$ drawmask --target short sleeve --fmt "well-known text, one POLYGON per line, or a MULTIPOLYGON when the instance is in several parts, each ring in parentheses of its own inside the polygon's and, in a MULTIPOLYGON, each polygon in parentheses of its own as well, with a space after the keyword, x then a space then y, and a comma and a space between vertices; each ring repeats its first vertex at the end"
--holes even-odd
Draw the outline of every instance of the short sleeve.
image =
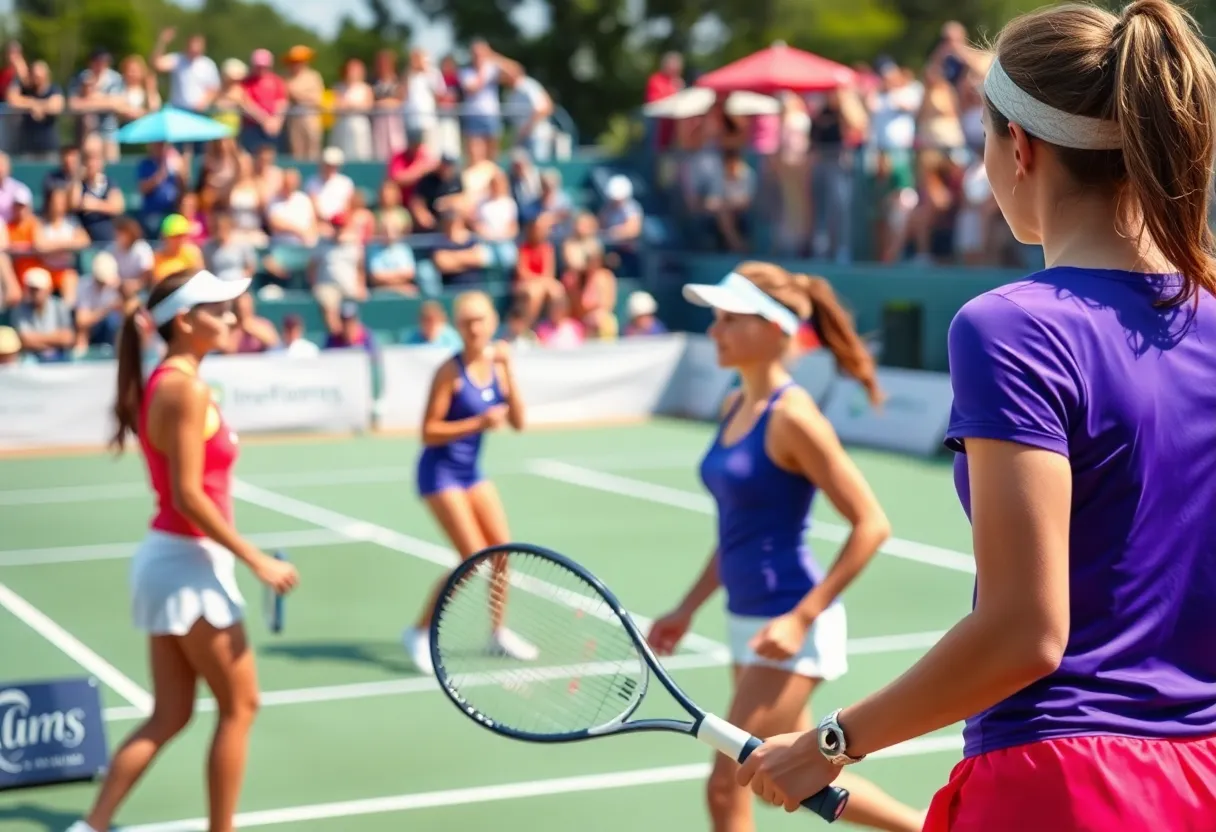
POLYGON ((966 438, 1003 439, 1068 455, 1070 430, 1083 399, 1081 375, 1061 338, 1019 305, 1003 295, 988 292, 967 303, 957 314, 949 329, 948 346, 953 402, 945 446, 963 453, 966 438))

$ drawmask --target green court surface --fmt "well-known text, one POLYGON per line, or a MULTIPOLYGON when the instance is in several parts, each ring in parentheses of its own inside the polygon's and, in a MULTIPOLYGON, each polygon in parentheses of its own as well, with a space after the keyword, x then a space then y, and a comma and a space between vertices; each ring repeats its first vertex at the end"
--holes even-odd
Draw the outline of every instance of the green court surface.
MULTIPOLYGON (((398 638, 453 555, 413 491, 414 438, 247 441, 237 468, 238 525, 266 548, 285 547, 301 570, 301 586, 288 602, 286 633, 270 636, 260 620, 260 592, 246 570, 241 572, 264 701, 254 731, 239 828, 275 827, 310 832, 495 829, 547 832, 709 828, 701 795, 710 751, 695 741, 667 734, 626 736, 559 746, 532 745, 499 738, 462 717, 429 679, 418 677, 405 659, 398 638)), ((128 622, 127 559, 143 534, 152 507, 138 455, 116 459, 106 455, 1 459, 0 472, 0 683, 89 674, 101 679, 111 748, 134 726, 149 699, 145 644, 128 622)), ((708 556, 713 537, 713 509, 696 477, 696 464, 712 434, 709 425, 662 421, 638 426, 498 434, 487 443, 487 467, 504 497, 515 539, 550 546, 588 564, 638 616, 660 615, 681 596, 708 556)), ((851 671, 814 695, 817 714, 857 699, 900 673, 969 609, 973 576, 968 525, 954 497, 948 464, 871 452, 853 452, 892 520, 895 536, 847 594, 851 671)), ((127 830, 164 832, 205 829, 205 757, 214 715, 203 705, 185 734, 164 752, 118 818, 127 830)), ((857 771, 916 806, 925 806, 962 753, 958 725, 861 764, 857 771)), ((722 658, 723 620, 720 595, 700 614, 673 675, 702 706, 724 713, 729 697, 729 670, 722 658)), ((0 794, 0 828, 8 832, 60 832, 87 807, 96 786, 85 784, 0 794)), ((819 496, 811 536, 820 563, 829 563, 844 532, 832 508, 819 496)), ((759 810, 759 830, 799 829, 822 824, 811 816, 759 810)), ((656 693, 652 714, 675 706, 656 693)))

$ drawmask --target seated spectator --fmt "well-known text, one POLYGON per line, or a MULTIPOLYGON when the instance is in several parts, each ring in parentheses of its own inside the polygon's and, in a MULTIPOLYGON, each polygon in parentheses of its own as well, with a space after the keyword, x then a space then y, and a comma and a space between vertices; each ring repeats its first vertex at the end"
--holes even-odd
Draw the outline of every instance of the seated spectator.
MULTIPOLYGON (((20 302, 22 295, 22 286, 13 267, 11 256, 5 251, 0 251, 0 312, 11 308, 20 302)), ((0 243, 6 239, 6 226, 0 224, 0 243)))
POLYGON ((125 301, 121 288, 117 261, 110 253, 103 251, 95 254, 91 264, 91 278, 82 283, 74 312, 76 333, 75 354, 84 354, 90 345, 115 345, 122 322, 122 313, 125 301))
POLYGON ((381 235, 385 240, 384 244, 374 246, 368 260, 368 281, 371 289, 390 291, 409 296, 416 296, 419 290, 415 281, 416 273, 416 262, 413 250, 405 240, 401 239, 400 226, 394 221, 384 223, 381 235))
POLYGON ((652 295, 644 291, 636 291, 631 293, 627 301, 629 321, 624 330, 624 335, 628 337, 665 334, 668 330, 657 317, 657 303, 652 295))
POLYGON ((513 304, 506 314, 499 337, 513 346, 517 350, 529 347, 539 343, 536 334, 531 328, 531 321, 528 317, 528 312, 519 304, 513 304))
POLYGON ((340 308, 346 301, 363 301, 367 299, 367 281, 364 246, 359 241, 348 240, 322 241, 312 250, 307 268, 308 284, 327 321, 332 327, 340 308))
POLYGON ((432 258, 445 286, 460 286, 479 285, 485 282, 492 254, 489 249, 475 238, 465 223, 463 216, 454 210, 442 214, 440 229, 443 237, 432 252, 432 258))
POLYGON ((468 207, 473 210, 482 202, 491 197, 491 186, 495 178, 504 173, 492 158, 487 158, 480 161, 468 163, 461 174, 462 186, 462 191, 468 207))
POLYGON ((508 175, 511 194, 518 206, 521 216, 526 219, 532 217, 538 212, 543 190, 543 180, 531 158, 526 151, 519 149, 512 151, 508 175))
POLYGON ((21 352, 22 346, 20 337, 14 329, 8 326, 0 326, 0 368, 4 368, 16 366, 22 362, 21 352))
POLYGON ((383 181, 380 186, 375 213, 375 236, 383 238, 387 238, 391 236, 400 237, 410 233, 413 225, 409 212, 400 201, 400 190, 392 183, 388 181, 383 181))
POLYGON ((347 210, 347 217, 345 222, 337 233, 339 237, 348 237, 359 241, 365 244, 372 241, 376 237, 377 229, 377 219, 375 214, 367 205, 366 197, 362 189, 354 189, 347 210))
POLYGON ((40 223, 31 206, 32 194, 25 192, 17 192, 12 207, 12 217, 6 226, 7 248, 12 258, 12 264, 18 280, 24 284, 24 275, 31 269, 41 267, 40 259, 35 251, 35 244, 39 233, 40 223))
POLYGON ((345 160, 344 152, 336 147, 328 147, 321 153, 321 162, 316 173, 308 181, 305 191, 312 201, 317 219, 324 234, 325 226, 329 226, 329 237, 344 225, 356 190, 353 180, 340 170, 345 160))
POLYGON ((346 301, 341 306, 338 317, 338 324, 336 328, 331 328, 325 345, 326 349, 355 348, 360 347, 370 352, 375 352, 377 346, 371 333, 359 319, 359 305, 352 301, 346 301))
POLYGON ((89 237, 74 216, 68 213, 69 200, 67 190, 54 188, 48 195, 43 221, 39 224, 34 245, 42 265, 50 274, 55 291, 61 296, 69 308, 75 304, 79 279, 79 274, 76 267, 79 253, 90 245, 89 237))
POLYGON ((614 311, 616 304, 616 279, 612 272, 605 267, 603 253, 594 247, 587 247, 580 268, 569 268, 563 275, 561 280, 570 308, 570 314, 584 325, 588 337, 603 339, 616 338, 618 327, 614 311))
POLYGON ((182 195, 179 212, 189 223, 189 230, 186 236, 188 241, 200 247, 204 245, 209 237, 209 229, 199 195, 192 191, 182 195))
POLYGON ((439 223, 438 218, 444 212, 455 209, 459 198, 463 192, 463 184, 457 157, 446 154, 440 160, 438 166, 428 172, 421 178, 404 203, 412 216, 415 229, 419 232, 433 232, 438 230, 439 223))
POLYGON ((545 302, 551 293, 558 289, 555 248, 547 238, 545 220, 539 219, 527 223, 523 242, 519 247, 513 291, 519 300, 517 307, 529 325, 536 321, 545 302))
POLYGON ((280 340, 273 323, 263 317, 256 315, 254 299, 252 292, 245 292, 236 299, 234 306, 236 324, 231 330, 229 343, 222 349, 226 354, 238 353, 242 354, 263 352, 277 348, 280 340))
POLYGON ((619 268, 627 274, 636 274, 639 269, 638 250, 643 228, 643 212, 639 203, 633 199, 633 187, 628 177, 618 174, 610 178, 605 189, 607 200, 601 211, 599 218, 601 233, 609 254, 614 256, 619 264, 619 268))
POLYGON ((535 328, 537 339, 543 346, 563 348, 574 347, 583 343, 586 337, 585 326, 570 314, 570 303, 563 291, 556 291, 547 300, 544 317, 535 328))
POLYGON ((23 351, 42 361, 60 361, 66 358, 75 341, 75 331, 70 310, 60 298, 53 296, 51 275, 44 268, 36 267, 28 270, 24 275, 25 289, 24 299, 13 309, 12 324, 20 338, 23 351))
POLYGON ((13 177, 11 171, 11 160, 8 154, 0 152, 0 221, 7 225, 13 221, 14 205, 18 199, 23 199, 25 205, 32 205, 32 194, 29 186, 13 177))
POLYGON ((552 168, 541 173, 541 191, 539 199, 533 209, 546 223, 549 230, 550 238, 560 242, 572 234, 574 210, 570 198, 562 188, 561 172, 552 168))
POLYGON ((721 174, 711 185, 705 200, 705 209, 713 217, 714 227, 720 246, 733 252, 746 251, 750 231, 750 213, 756 190, 756 180, 754 172, 743 159, 739 151, 731 149, 724 152, 721 174))
POLYGON ((83 173, 79 181, 70 184, 68 188, 70 209, 93 243, 109 243, 115 238, 115 219, 122 216, 125 210, 125 200, 121 187, 105 175, 105 151, 102 141, 95 135, 86 138, 83 144, 83 173))
MULTIPOLYGON (((237 156, 237 170, 236 177, 227 195, 226 201, 221 200, 219 205, 232 215, 234 220, 234 236, 242 242, 256 248, 266 246, 268 239, 264 226, 264 218, 267 201, 263 195, 263 187, 254 170, 253 156, 243 151, 237 156)), ((275 175, 276 189, 270 193, 277 193, 281 185, 281 171, 275 175)))
POLYGON ((593 255, 603 258, 603 245, 599 238, 599 226, 595 215, 582 210, 573 220, 571 233, 563 240, 561 248, 561 261, 565 269, 580 270, 584 268, 587 257, 593 255))
POLYGON ((140 161, 136 167, 138 189, 142 197, 140 213, 147 236, 154 236, 157 228, 165 216, 176 212, 182 196, 186 190, 186 169, 181 154, 164 143, 155 141, 147 146, 147 157, 140 161))
MULTIPOLYGON (((439 158, 423 144, 421 134, 414 131, 409 131, 408 143, 405 149, 394 154, 389 161, 386 171, 386 179, 394 183, 400 191, 400 203, 412 208, 412 198, 422 179, 437 168, 440 162, 439 158)), ((415 214, 415 224, 419 217, 415 214)))
POLYGON ((155 255, 151 245, 142 235, 142 227, 138 221, 128 215, 115 219, 115 239, 104 250, 112 255, 116 262, 120 280, 128 294, 137 292, 152 285, 155 255))
POLYGON ((408 345, 428 345, 457 350, 462 348, 462 341, 458 332, 449 322, 447 314, 443 306, 437 301, 425 301, 419 308, 417 327, 406 336, 404 343, 408 345))
POLYGON ((282 349, 288 355, 293 357, 308 358, 317 356, 321 350, 318 346, 304 337, 304 330, 303 323, 299 316, 294 314, 286 314, 282 322, 282 349))
POLYGON ((484 240, 494 242, 502 242, 515 240, 519 233, 519 222, 518 207, 511 194, 506 175, 500 172, 490 180, 488 197, 475 207, 473 217, 473 229, 478 236, 484 240))
POLYGON ((276 196, 269 202, 266 214, 272 245, 304 246, 309 247, 315 245, 319 238, 318 220, 313 202, 300 188, 301 175, 297 168, 289 168, 283 171, 281 188, 276 196))
POLYGON ((216 211, 213 218, 214 235, 202 249, 207 269, 219 277, 225 279, 235 279, 252 278, 257 271, 257 253, 254 247, 235 236, 235 223, 231 214, 224 211, 216 211))
POLYGON ((258 184, 263 205, 268 204, 282 189, 282 178, 285 170, 276 164, 276 150, 272 144, 265 144, 250 153, 254 163, 253 174, 258 184))
POLYGON ((190 222, 180 214, 170 214, 163 219, 160 231, 161 240, 159 250, 155 251, 152 278, 153 285, 168 276, 181 271, 196 271, 205 267, 205 260, 198 246, 188 240, 190 222))

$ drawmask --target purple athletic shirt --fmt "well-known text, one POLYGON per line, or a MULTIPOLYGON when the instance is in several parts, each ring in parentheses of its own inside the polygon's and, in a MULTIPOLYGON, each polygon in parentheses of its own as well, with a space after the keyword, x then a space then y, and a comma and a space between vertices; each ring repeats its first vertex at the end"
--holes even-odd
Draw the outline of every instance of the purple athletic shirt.
MULTIPOLYGON (((967 438, 1004 439, 1048 450, 1069 458, 1073 481, 1070 539, 1070 637, 1061 665, 1055 672, 966 721, 965 756, 1049 738, 1097 734, 1163 738, 1216 735, 1216 298, 1201 293, 1197 311, 1190 302, 1168 310, 1151 305, 1179 283, 1177 277, 1062 267, 1041 272, 973 299, 956 316, 949 331, 949 354, 954 400, 946 445, 959 452, 967 438)), ((955 484, 965 512, 971 512, 966 456, 955 456, 955 484)))

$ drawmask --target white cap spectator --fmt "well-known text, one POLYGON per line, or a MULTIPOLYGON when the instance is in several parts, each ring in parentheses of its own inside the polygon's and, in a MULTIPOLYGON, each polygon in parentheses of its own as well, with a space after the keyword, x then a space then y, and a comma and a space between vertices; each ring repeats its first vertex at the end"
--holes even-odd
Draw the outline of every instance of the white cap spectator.
POLYGON ((609 200, 616 202, 623 202, 630 199, 633 194, 633 188, 630 179, 624 175, 618 174, 611 177, 608 181, 605 187, 605 194, 609 200))

